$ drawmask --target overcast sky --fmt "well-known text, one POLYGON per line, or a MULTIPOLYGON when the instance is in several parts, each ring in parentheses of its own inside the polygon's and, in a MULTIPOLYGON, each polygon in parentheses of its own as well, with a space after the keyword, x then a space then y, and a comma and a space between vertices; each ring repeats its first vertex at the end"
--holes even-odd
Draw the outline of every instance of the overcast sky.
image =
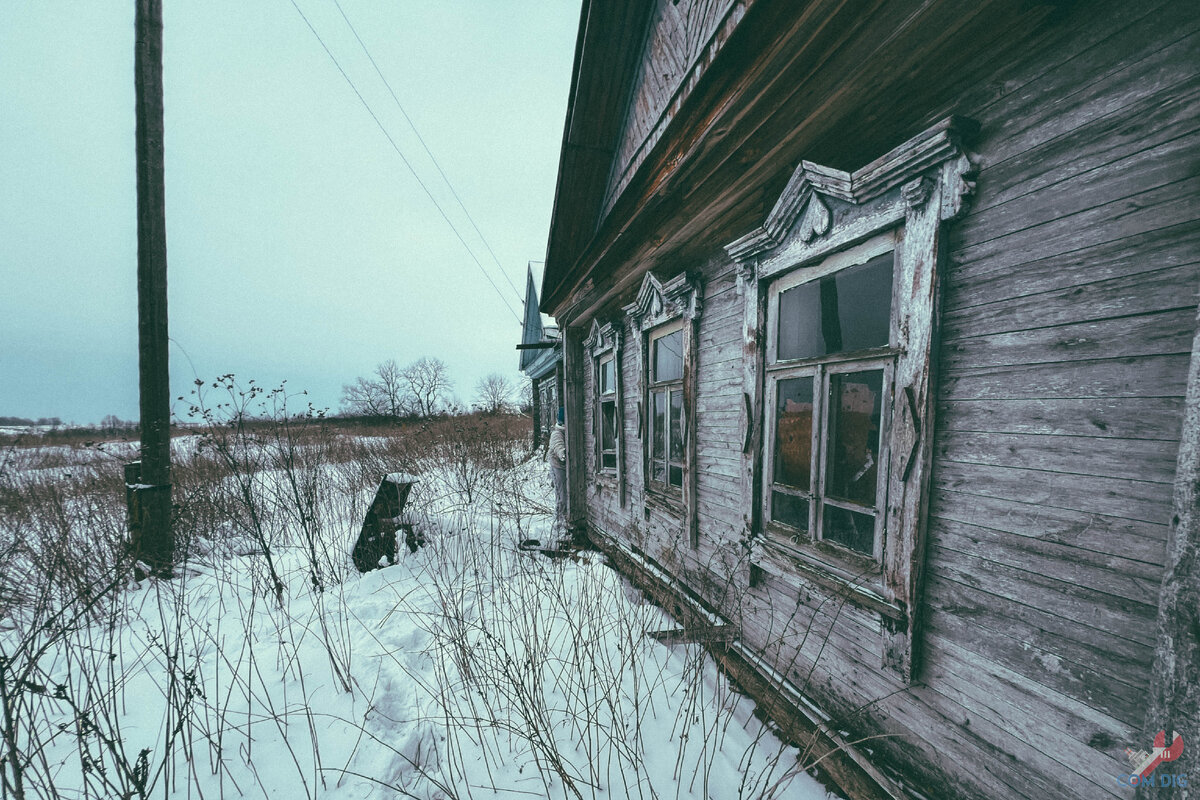
MULTIPOLYGON (((341 386, 390 357, 402 365, 425 355, 445 360, 461 400, 471 400, 477 379, 496 370, 516 379, 518 323, 288 0, 164 0, 165 149, 172 395, 190 392, 192 380, 233 372, 241 379, 308 390, 317 406, 337 408, 341 386)), ((137 417, 136 243, 133 1, 3 0, 0 4, 0 415, 96 422, 106 414, 137 417)), ((344 10, 457 191, 506 274, 507 281, 440 178, 332 0, 295 0, 518 313, 527 262, 544 258, 580 0, 339 0, 344 10)))

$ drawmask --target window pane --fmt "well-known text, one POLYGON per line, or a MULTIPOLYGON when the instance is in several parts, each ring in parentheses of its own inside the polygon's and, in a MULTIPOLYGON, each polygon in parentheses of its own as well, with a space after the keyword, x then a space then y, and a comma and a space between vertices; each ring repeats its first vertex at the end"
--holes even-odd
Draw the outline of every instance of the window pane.
POLYGON ((682 436, 682 393, 678 388, 669 392, 670 401, 669 406, 670 421, 669 428, 669 461, 678 464, 682 462, 684 457, 684 446, 682 436))
POLYGON ((779 297, 779 312, 777 358, 782 359, 809 358, 887 345, 889 341, 892 291, 893 254, 888 252, 860 265, 842 270, 782 292, 779 297))
POLYGON ((600 390, 601 394, 606 394, 615 391, 614 370, 614 362, 611 358, 600 363, 600 390))
POLYGON ((680 379, 682 375, 682 329, 654 340, 654 361, 653 380, 657 382, 680 379))
POLYGON ((772 492, 771 515, 773 520, 790 526, 804 532, 808 532, 809 524, 809 500, 778 492, 772 492))
POLYGON ((670 486, 682 487, 682 467, 674 465, 671 465, 669 469, 670 479, 670 486))
POLYGON ((826 503, 824 507, 823 526, 823 538, 837 543, 861 553, 872 555, 874 551, 874 534, 875 520, 874 516, 846 510, 826 503))
POLYGON ((611 452, 602 454, 602 466, 606 469, 616 469, 616 454, 611 452))
POLYGON ((664 483, 666 479, 666 471, 665 462, 656 460, 651 462, 651 480, 660 483, 664 483))
POLYGON ((782 360, 820 356, 826 353, 821 333, 820 281, 812 281, 781 292, 779 298, 779 312, 777 358, 782 360))
POLYGON ((801 377, 777 381, 776 385, 777 395, 776 413, 774 482, 811 492, 811 457, 813 402, 813 377, 801 377))
POLYGON ((604 451, 610 451, 615 450, 616 422, 615 403, 611 401, 601 404, 601 449, 604 451))
POLYGON ((651 456, 653 460, 660 461, 665 460, 666 396, 666 391, 658 391, 651 394, 652 405, 651 430, 651 456))
POLYGON ((828 422, 829 440, 826 465, 825 491, 827 495, 870 507, 875 507, 878 468, 883 374, 882 369, 831 375, 829 383, 828 422))

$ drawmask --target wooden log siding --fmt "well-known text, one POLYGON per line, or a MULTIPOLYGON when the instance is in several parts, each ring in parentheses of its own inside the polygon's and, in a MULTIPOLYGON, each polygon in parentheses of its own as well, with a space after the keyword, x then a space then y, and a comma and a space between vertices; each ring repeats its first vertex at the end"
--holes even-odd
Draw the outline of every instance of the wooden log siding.
MULTIPOLYGON (((665 214, 614 223, 624 236, 596 252, 599 260, 627 251, 633 260, 594 272, 595 285, 569 294, 583 311, 633 291, 643 270, 692 270, 705 282, 704 313, 695 329, 695 546, 685 546, 678 517, 645 497, 642 428, 645 357, 629 319, 622 375, 629 494, 625 508, 606 490, 588 494, 587 520, 604 534, 643 549, 737 624, 741 646, 786 675, 853 737, 885 736, 869 743, 873 762, 915 794, 942 797, 1131 797, 1115 776, 1128 771, 1124 748, 1141 748, 1157 604, 1200 275, 1200 121, 1193 112, 1200 95, 1200 9, 1187 3, 1105 1, 1063 7, 1047 21, 1011 17, 993 29, 987 4, 932 3, 932 15, 986 35, 971 40, 969 60, 950 25, 934 44, 889 63, 898 76, 919 63, 960 63, 964 69, 919 87, 899 81, 853 98, 851 72, 832 68, 866 56, 850 47, 802 80, 806 61, 780 45, 746 69, 776 75, 765 89, 745 79, 733 104, 753 122, 692 142, 674 139, 670 128, 636 156, 652 164, 696 157, 679 176, 665 171, 652 191, 631 169, 623 179, 637 193, 688 189, 667 199, 709 203, 682 222, 665 214), (978 169, 977 190, 963 218, 917 231, 936 238, 943 302, 929 388, 919 394, 935 422, 925 457, 929 476, 923 594, 913 596, 925 620, 912 682, 880 665, 894 646, 882 615, 797 571, 763 569, 752 584, 740 546, 760 525, 765 309, 761 280, 813 257, 812 243, 839 249, 911 213, 897 188, 866 200, 832 193, 828 232, 800 206, 795 224, 767 230, 785 256, 763 251, 737 261, 722 254, 714 235, 758 206, 740 190, 747 180, 762 188, 796 164, 788 137, 805 136, 834 164, 851 166, 888 131, 913 129, 949 113, 969 115, 981 128, 969 151, 978 169), (827 104, 801 120, 785 101, 785 83, 827 104), (821 95, 836 72, 845 90, 821 95)), ((732 81, 691 88, 697 103, 731 90, 732 81)), ((747 31, 762 30, 761 3, 746 12, 747 31)), ((628 212, 630 198, 609 197, 614 217, 628 212)), ((838 34, 848 43, 876 22, 838 34)), ((922 206, 932 219, 940 196, 922 206)), ((707 112, 680 110, 683 121, 707 112)))

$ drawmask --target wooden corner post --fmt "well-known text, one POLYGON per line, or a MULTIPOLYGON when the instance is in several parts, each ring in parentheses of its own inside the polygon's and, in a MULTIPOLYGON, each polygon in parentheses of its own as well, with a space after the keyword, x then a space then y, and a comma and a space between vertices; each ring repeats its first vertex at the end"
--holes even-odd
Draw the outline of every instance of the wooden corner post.
MULTIPOLYGON (((1143 741, 1135 744, 1136 749, 1149 750, 1159 732, 1164 732, 1164 746, 1174 745, 1176 735, 1182 737, 1182 753, 1161 772, 1188 776, 1194 781, 1200 780, 1200 666, 1200 317, 1198 313, 1189 371, 1187 392, 1174 488, 1173 511, 1169 526, 1164 575, 1159 594, 1156 646, 1150 681, 1150 698, 1143 741)), ((1167 798, 1182 800, 1197 791, 1175 782, 1147 781, 1139 785, 1137 798, 1167 798)))

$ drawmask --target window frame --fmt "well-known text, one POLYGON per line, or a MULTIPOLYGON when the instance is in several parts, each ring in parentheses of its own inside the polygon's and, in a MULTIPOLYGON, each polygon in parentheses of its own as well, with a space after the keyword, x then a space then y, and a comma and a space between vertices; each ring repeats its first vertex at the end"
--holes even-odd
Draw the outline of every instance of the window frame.
POLYGON ((682 500, 684 477, 687 472, 687 428, 688 410, 685 405, 683 357, 684 351, 683 320, 679 319, 659 326, 646 332, 648 358, 645 396, 647 421, 646 425, 648 446, 644 449, 647 490, 674 499, 682 500), (680 374, 676 378, 657 380, 657 356, 655 346, 657 342, 676 333, 680 333, 680 374), (664 447, 662 460, 665 480, 660 481, 654 478, 654 463, 659 460, 654 457, 654 423, 656 415, 653 399, 657 393, 664 393, 665 414, 664 447), (671 398, 676 395, 680 398, 679 409, 680 460, 676 462, 672 457, 671 415, 673 406, 671 398), (671 481, 672 468, 678 468, 680 477, 678 486, 671 481))
POLYGON ((616 378, 616 353, 612 351, 595 357, 596 368, 595 393, 594 407, 597 418, 595 425, 596 435, 596 449, 598 456, 595 471, 615 474, 617 470, 618 450, 617 442, 619 438, 618 429, 616 378), (606 422, 605 406, 612 406, 611 423, 613 427, 612 435, 613 441, 611 450, 604 447, 604 430, 606 422), (612 369, 611 385, 606 388, 604 384, 604 367, 610 364, 612 369), (611 464, 605 463, 611 457, 611 464))
POLYGON ((621 505, 625 503, 625 457, 622 370, 622 351, 623 333, 620 325, 613 322, 601 323, 599 319, 593 319, 589 334, 582 344, 590 358, 591 391, 585 395, 591 405, 592 464, 591 469, 597 487, 617 487, 621 505), (613 450, 605 450, 602 443, 603 429, 603 407, 609 404, 613 407, 614 445, 613 450), (601 383, 603 364, 612 363, 612 385, 608 391, 602 391, 601 383), (605 455, 612 455, 613 466, 605 466, 605 455))
POLYGON ((768 286, 765 322, 767 337, 764 365, 763 442, 764 447, 762 488, 759 499, 764 530, 822 564, 847 575, 878 574, 883 560, 887 533, 887 493, 889 480, 891 416, 895 362, 900 350, 895 346, 898 311, 895 260, 898 232, 890 231, 775 277, 768 286), (781 295, 786 291, 863 264, 889 252, 892 256, 892 282, 887 345, 812 357, 789 359, 778 358, 781 295), (876 370, 883 372, 875 504, 868 512, 856 504, 827 496, 831 377, 835 375, 876 370), (778 414, 778 389, 780 381, 809 376, 813 381, 813 410, 810 434, 810 488, 806 491, 775 481, 778 414), (875 519, 872 553, 861 552, 824 537, 825 502, 832 500, 831 505, 860 513, 870 513, 875 519), (809 518, 805 532, 773 517, 774 492, 808 500, 809 518))
POLYGON ((625 307, 638 357, 638 436, 641 442, 641 494, 648 520, 651 505, 681 521, 682 531, 693 549, 699 546, 699 528, 697 506, 697 450, 695 425, 699 323, 703 308, 703 284, 696 275, 684 271, 663 283, 650 271, 644 274, 640 288, 633 302, 625 307), (673 332, 671 324, 677 324, 681 330, 682 368, 680 435, 684 448, 681 488, 665 490, 650 480, 651 422, 652 333, 659 337, 673 332))

